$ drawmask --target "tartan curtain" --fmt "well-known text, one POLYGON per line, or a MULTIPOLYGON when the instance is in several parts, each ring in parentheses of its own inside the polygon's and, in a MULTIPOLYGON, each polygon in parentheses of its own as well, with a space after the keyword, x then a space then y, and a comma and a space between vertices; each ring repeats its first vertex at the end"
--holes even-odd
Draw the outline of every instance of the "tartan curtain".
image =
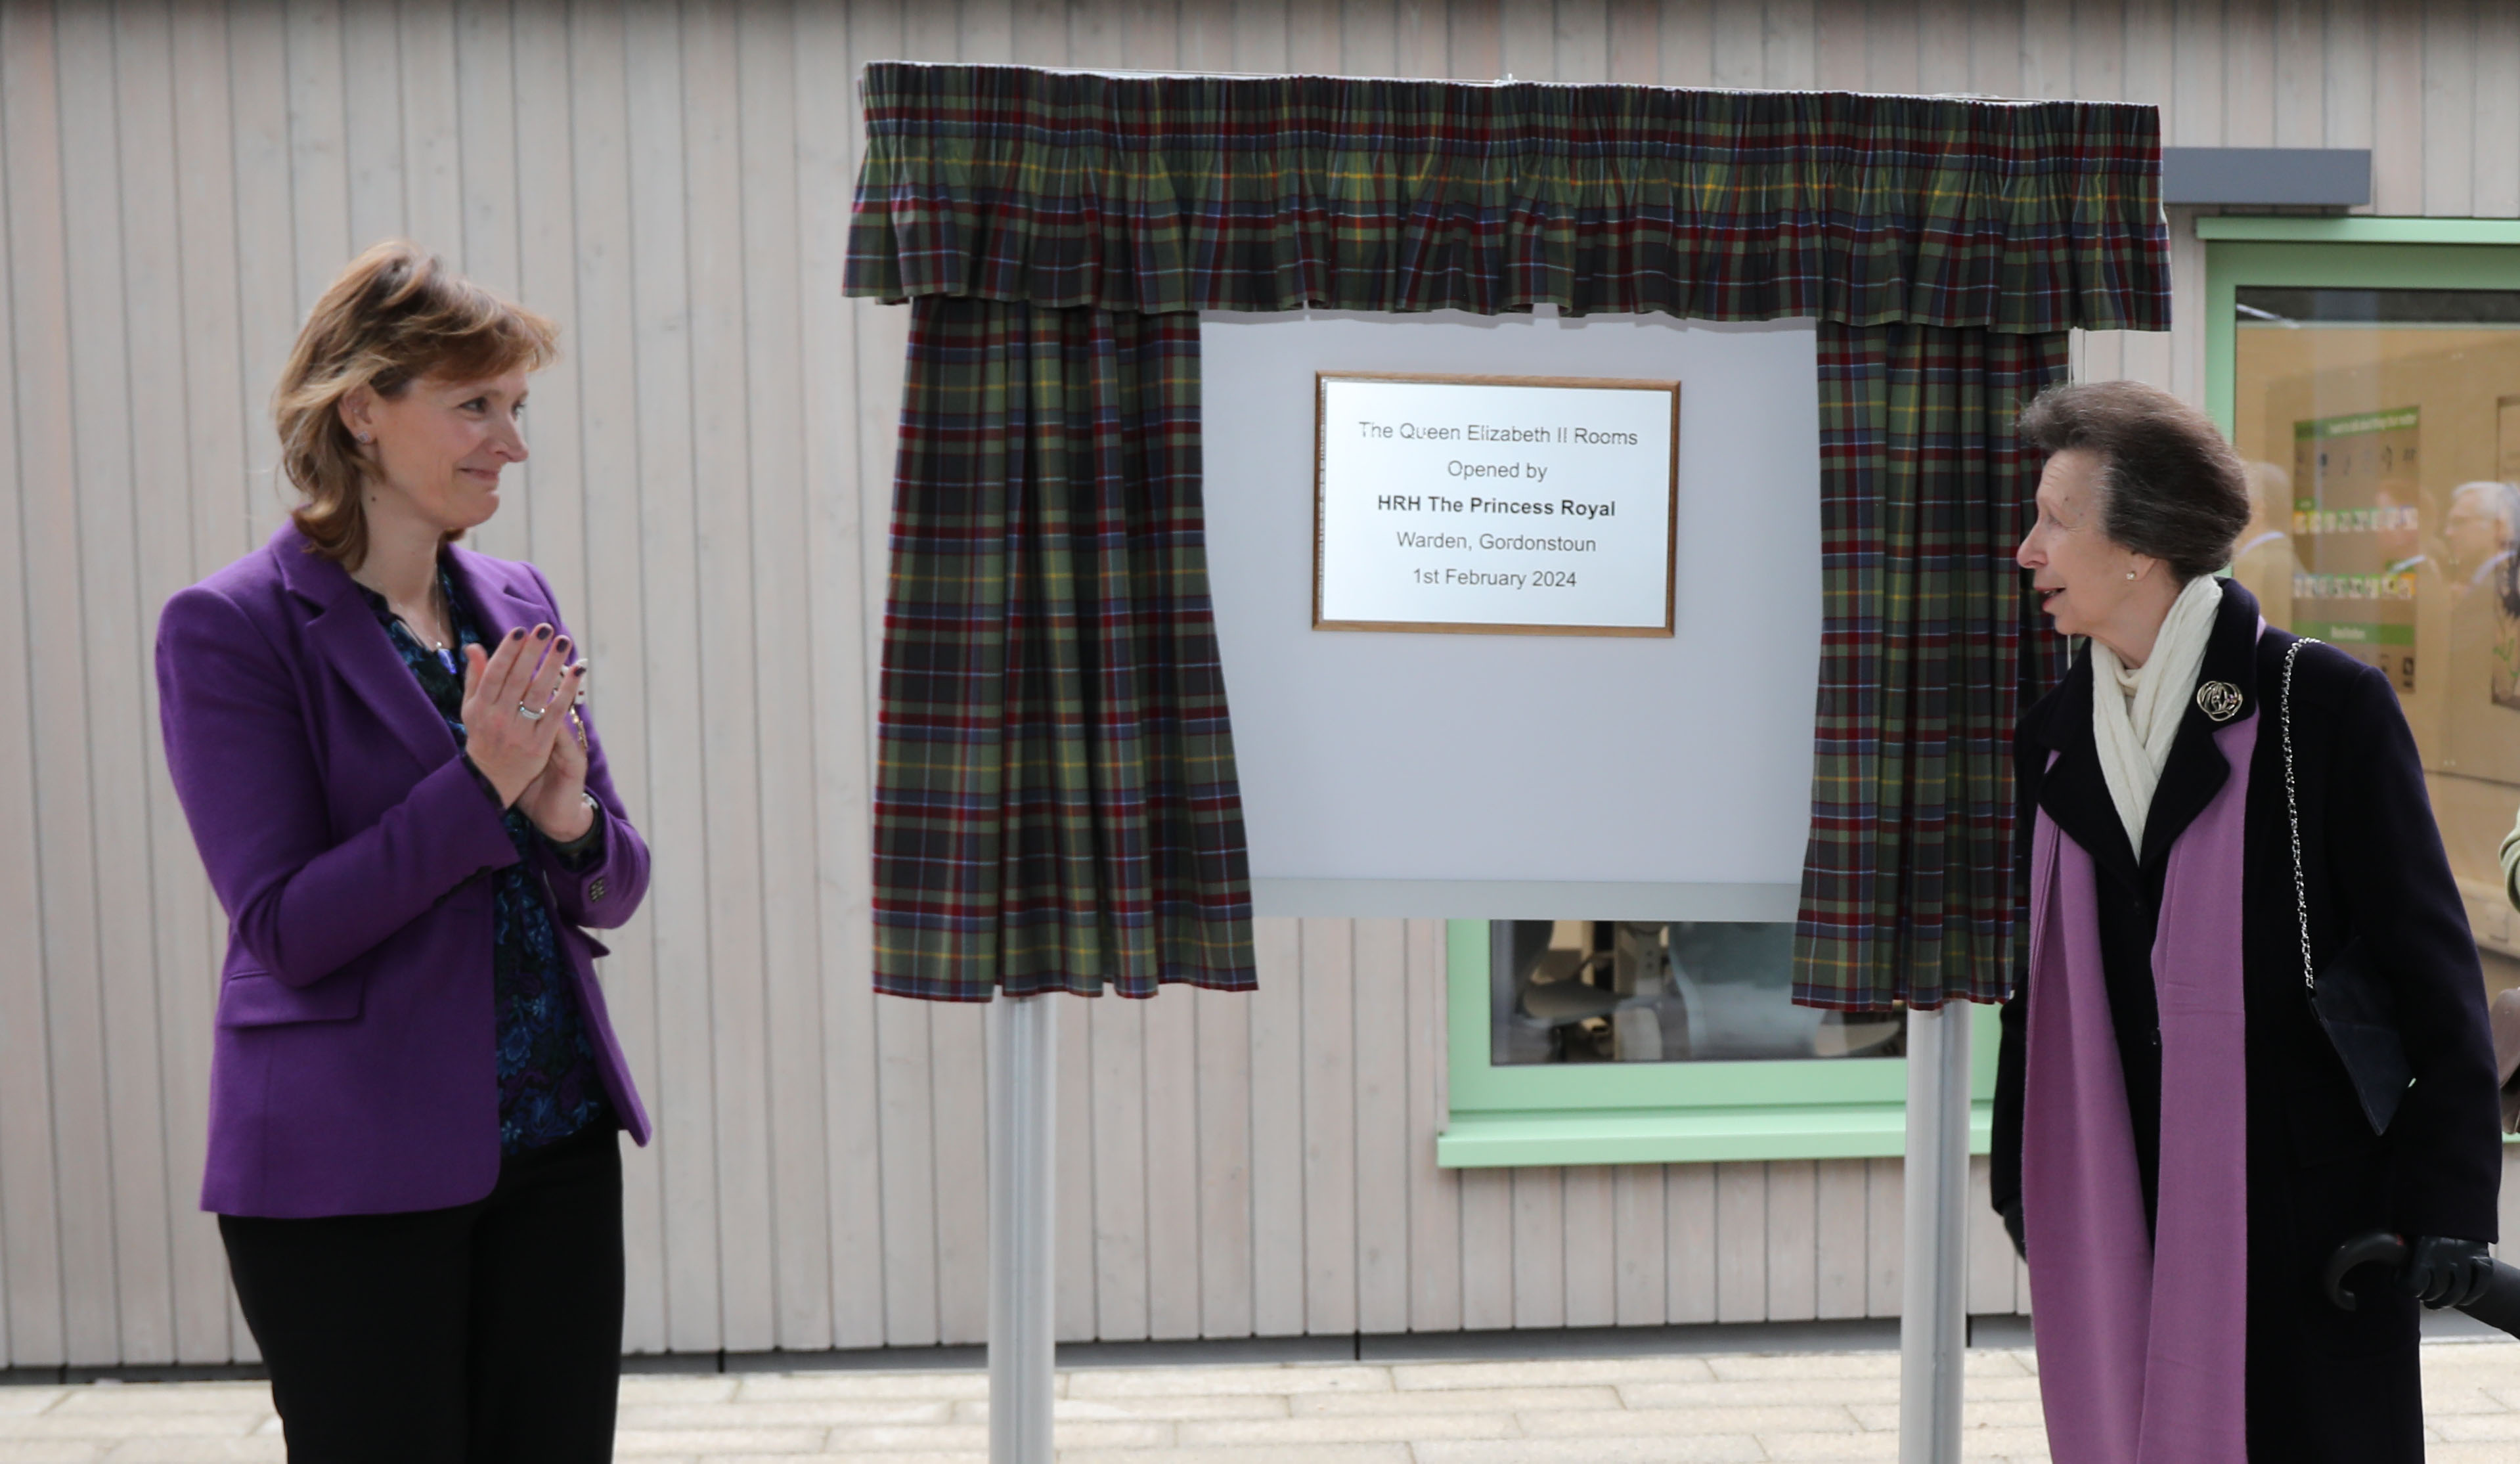
POLYGON ((1924 326, 1851 328, 1824 320, 1819 328, 1824 610, 1812 816, 1797 928, 1795 1000, 1808 1005, 1861 1010, 2003 997, 2015 955, 2018 900, 2010 734, 2021 710, 2062 671, 2062 641, 2044 626, 2009 560, 2028 526, 2040 460, 2015 438, 2013 417, 2030 396, 2067 378, 2066 334, 2013 335, 1924 326))
POLYGON ((893 299, 942 294, 1158 313, 1206 309, 1514 310, 1545 300, 1571 314, 1644 311, 1715 321, 1813 316, 1861 325, 1908 322, 2006 331, 2168 328, 2168 278, 2157 186, 2158 114, 2138 105, 1320 77, 1142 77, 889 62, 865 69, 867 144, 850 242, 849 291, 893 299))
MULTIPOLYGON (((918 303, 896 513, 878 818, 878 987, 910 994, 985 998, 990 984, 1149 993, 1158 979, 1249 984, 1247 911, 1237 797, 1204 591, 1197 496, 1195 314, 1204 309, 1656 311, 1708 321, 1814 317, 1822 323, 1824 619, 1812 825, 1797 940, 1797 1000, 1849 1009, 2002 996, 2014 938, 2008 738, 2021 696, 2053 674, 2051 638, 2032 622, 2008 557, 2031 487, 2005 415, 2025 389, 2060 378, 2068 329, 2167 329, 2170 293, 2154 109, 2132 105, 1310 77, 1126 77, 1011 68, 878 63, 863 77, 869 136, 849 243, 847 293, 918 303), (1060 782, 1062 801, 987 780, 1042 760, 1009 739, 1091 736, 979 686, 1021 638, 1065 637, 1069 623, 988 585, 992 552, 1021 563, 1031 526, 986 519, 993 473, 1034 469, 982 451, 992 434, 1040 441, 1040 407, 1021 424, 941 352, 984 353, 942 303, 1024 306, 1031 340, 1163 337, 1164 426, 1093 412, 1096 449, 1125 440, 1168 480, 1151 531, 1176 557, 1142 588, 1103 579, 1099 604, 1111 620, 1181 618, 1179 687, 1145 678, 1109 713, 1149 712, 1185 740, 1172 796, 1092 812, 1102 785, 1060 782), (1099 879, 1113 879, 1147 848, 1144 911, 1099 917, 1099 879), (1143 946, 1103 932, 1144 919, 1143 946)), ((1029 403, 1058 396, 1039 349, 1029 403)), ((1070 373, 1102 358, 1079 346, 1059 358, 1070 373)))
POLYGON ((1199 488, 1197 319, 927 296, 915 305, 901 431, 882 674, 876 823, 875 983, 882 993, 963 1001, 1050 990, 1149 997, 1165 980, 1235 990, 1255 985, 1242 823, 1206 579, 1199 488))

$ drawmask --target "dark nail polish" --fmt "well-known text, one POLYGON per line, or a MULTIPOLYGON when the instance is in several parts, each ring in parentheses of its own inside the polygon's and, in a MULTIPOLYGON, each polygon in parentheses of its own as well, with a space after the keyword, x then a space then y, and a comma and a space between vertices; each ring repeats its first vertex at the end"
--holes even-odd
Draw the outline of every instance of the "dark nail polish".
POLYGON ((524 630, 520 627, 513 630, 508 638, 511 641, 519 640, 524 634, 524 630))
POLYGON ((539 640, 548 639, 552 633, 549 626, 539 626, 535 632, 535 638, 539 640))
POLYGON ((556 640, 554 647, 556 652, 564 653, 568 650, 570 643, 567 637, 563 636, 556 640))

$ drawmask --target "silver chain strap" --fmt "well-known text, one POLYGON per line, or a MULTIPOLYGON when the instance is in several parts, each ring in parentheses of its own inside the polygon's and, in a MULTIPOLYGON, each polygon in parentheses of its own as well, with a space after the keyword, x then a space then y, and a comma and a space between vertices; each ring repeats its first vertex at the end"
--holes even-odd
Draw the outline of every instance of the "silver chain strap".
POLYGON ((2295 661, 2303 646, 2321 643, 2310 638, 2297 639, 2286 651, 2281 696, 2281 732, 2293 875, 2305 988, 2316 994, 2316 977, 2308 912, 2298 803, 2290 701, 2295 661))

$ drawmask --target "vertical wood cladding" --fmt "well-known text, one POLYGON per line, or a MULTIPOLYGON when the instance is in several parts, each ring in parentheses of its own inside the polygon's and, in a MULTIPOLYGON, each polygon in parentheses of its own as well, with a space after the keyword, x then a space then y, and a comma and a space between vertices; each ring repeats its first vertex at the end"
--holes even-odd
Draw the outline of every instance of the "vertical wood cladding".
MULTIPOLYGON (((479 547, 542 565, 581 628, 619 781, 656 849, 655 894, 605 965, 621 1037, 662 1124, 657 1146, 628 1164, 629 1344, 648 1352, 975 1342, 985 1317, 978 1013, 874 999, 868 991, 868 765, 904 312, 839 296, 840 249, 859 146, 852 78, 870 58, 2070 96, 2158 102, 2175 144, 2371 147, 2380 212, 2511 216, 2520 201, 2520 14, 2500 3, 2355 0, 990 0, 958 8, 894 0, 0 0, 0 337, 11 356, 1 399, 0 625, 0 1365, 210 1363, 251 1356, 210 1220, 197 1212, 211 998, 222 936, 158 749, 151 635, 165 597, 262 541, 284 513, 264 401, 304 310, 356 248, 402 233, 563 322, 563 357, 534 384, 531 463, 479 547)), ((1460 1173, 1432 1165, 1443 1114, 1443 927, 1432 921, 1264 921, 1259 997, 1169 990, 1150 1005, 1104 1002, 1063 1024, 1060 1335, 1110 1339, 1885 1315, 1899 1301, 1898 1164, 1885 1161, 1460 1173)), ((2202 395, 2201 334, 2082 339, 2077 368, 2202 395)), ((1972 1234, 1971 1308, 2013 1310, 2023 1294, 1998 1231, 1972 1234)), ((2183 210, 2173 219, 2182 319, 2202 303, 2201 260, 2183 210)))

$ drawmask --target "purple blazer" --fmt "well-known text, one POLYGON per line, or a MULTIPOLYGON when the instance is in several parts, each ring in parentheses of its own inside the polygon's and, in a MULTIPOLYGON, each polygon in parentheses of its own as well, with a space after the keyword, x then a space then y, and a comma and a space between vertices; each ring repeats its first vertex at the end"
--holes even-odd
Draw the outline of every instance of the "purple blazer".
MULTIPOLYGON (((492 892, 482 873, 518 860, 498 810, 464 763, 452 736, 340 565, 311 553, 292 525, 256 551, 170 599, 159 619, 157 659, 163 738, 173 782, 231 929, 216 1012, 202 1209, 231 1214, 292 1217, 420 1211, 471 1203, 489 1193, 501 1168, 492 980, 492 892)), ((592 964, 606 949, 580 929, 619 927, 641 904, 651 861, 610 782, 601 738, 587 717, 591 754, 587 783, 606 826, 601 861, 577 872, 538 855, 603 1082, 622 1122, 643 1145, 651 1128, 624 1063, 592 964)), ((564 625, 539 571, 455 548, 451 572, 492 644, 517 626, 564 625)))

